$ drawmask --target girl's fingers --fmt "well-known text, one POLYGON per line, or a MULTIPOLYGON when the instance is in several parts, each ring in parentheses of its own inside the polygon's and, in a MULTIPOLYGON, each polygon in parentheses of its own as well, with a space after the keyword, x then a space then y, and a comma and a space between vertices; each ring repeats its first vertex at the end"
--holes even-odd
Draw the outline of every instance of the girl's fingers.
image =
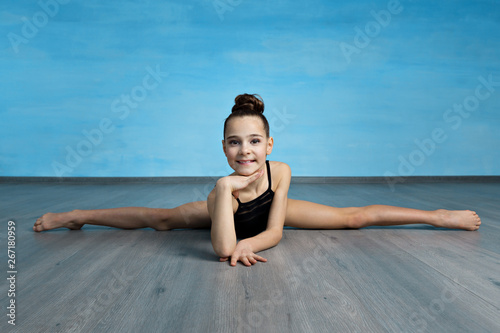
POLYGON ((263 262, 267 262, 267 259, 264 258, 260 256, 256 255, 255 255, 254 259, 255 258, 260 261, 263 262))
MULTIPOLYGON (((239 261, 246 266, 251 266, 255 264, 259 261, 262 262, 267 262, 267 259, 255 254, 250 254, 252 255, 242 256, 232 256, 230 261, 230 265, 232 266, 236 266, 237 262, 239 261)), ((220 262, 224 262, 229 260, 229 258, 220 258, 220 262)))
POLYGON ((242 263, 246 266, 250 266, 252 265, 246 257, 243 257, 241 260, 242 263))
POLYGON ((239 195, 238 191, 242 189, 247 187, 250 184, 259 178, 265 173, 264 170, 260 170, 255 173, 249 176, 229 176, 227 177, 230 182, 230 184, 232 189, 232 193, 236 199, 239 195))
POLYGON ((238 260, 236 257, 231 257, 231 260, 230 265, 232 266, 236 266, 236 264, 238 260))
POLYGON ((241 185, 243 186, 241 187, 238 186, 240 190, 241 189, 247 187, 247 186, 255 181, 259 178, 264 174, 264 170, 260 170, 249 176, 239 176, 243 178, 240 178, 241 182, 242 181, 241 185))
POLYGON ((249 180, 249 184, 253 182, 259 178, 264 174, 264 170, 259 170, 259 171, 250 176, 249 177, 248 182, 249 180))

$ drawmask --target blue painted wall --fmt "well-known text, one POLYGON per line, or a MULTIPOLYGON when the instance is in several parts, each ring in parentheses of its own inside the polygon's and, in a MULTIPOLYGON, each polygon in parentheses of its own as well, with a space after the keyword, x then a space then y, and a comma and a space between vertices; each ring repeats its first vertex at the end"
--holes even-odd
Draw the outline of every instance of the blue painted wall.
POLYGON ((230 171, 221 149, 222 125, 236 95, 245 92, 261 94, 266 102, 266 112, 276 144, 271 159, 288 162, 295 176, 373 176, 404 177, 414 175, 500 175, 500 1, 328 1, 262 1, 222 0, 190 1, 76 1, 60 0, 18 1, 8 0, 0 5, 1 48, 0 107, 0 176, 220 176, 230 171))

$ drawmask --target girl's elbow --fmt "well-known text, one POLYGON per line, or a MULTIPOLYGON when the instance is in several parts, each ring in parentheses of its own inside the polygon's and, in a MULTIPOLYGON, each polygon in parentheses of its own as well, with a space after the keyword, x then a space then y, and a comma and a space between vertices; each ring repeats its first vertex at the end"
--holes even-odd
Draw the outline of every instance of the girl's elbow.
POLYGON ((222 258, 227 258, 231 257, 234 251, 234 248, 228 247, 214 247, 214 252, 215 250, 216 255, 222 258))
POLYGON ((280 242, 282 238, 282 234, 280 233, 276 238, 276 245, 280 243, 278 242, 280 242))
POLYGON ((275 242, 276 245, 281 241, 283 234, 282 230, 276 230, 273 234, 273 238, 275 242))

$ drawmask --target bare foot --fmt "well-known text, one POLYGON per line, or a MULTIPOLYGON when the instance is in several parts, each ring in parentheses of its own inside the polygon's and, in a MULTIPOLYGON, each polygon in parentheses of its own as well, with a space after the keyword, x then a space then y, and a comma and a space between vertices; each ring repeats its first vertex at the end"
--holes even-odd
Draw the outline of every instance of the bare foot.
POLYGON ((74 230, 79 230, 83 225, 76 222, 76 216, 78 212, 77 210, 69 212, 61 213, 46 213, 41 217, 37 219, 33 227, 33 231, 37 232, 59 228, 64 227, 74 230))
POLYGON ((473 211, 468 210, 452 211, 441 209, 436 210, 437 217, 437 221, 433 225, 436 227, 441 227, 455 229, 460 229, 472 231, 478 230, 481 223, 479 216, 473 211))

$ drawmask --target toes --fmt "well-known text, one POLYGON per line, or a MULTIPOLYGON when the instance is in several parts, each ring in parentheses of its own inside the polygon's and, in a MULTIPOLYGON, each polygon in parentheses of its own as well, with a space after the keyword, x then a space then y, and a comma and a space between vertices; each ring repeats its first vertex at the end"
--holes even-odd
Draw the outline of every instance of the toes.
POLYGON ((38 229, 39 225, 40 227, 42 223, 41 218, 38 218, 35 223, 33 227, 34 232, 35 231, 39 231, 38 229))
POLYGON ((35 223, 33 227, 33 230, 38 232, 43 230, 43 220, 40 218, 38 218, 35 223))

